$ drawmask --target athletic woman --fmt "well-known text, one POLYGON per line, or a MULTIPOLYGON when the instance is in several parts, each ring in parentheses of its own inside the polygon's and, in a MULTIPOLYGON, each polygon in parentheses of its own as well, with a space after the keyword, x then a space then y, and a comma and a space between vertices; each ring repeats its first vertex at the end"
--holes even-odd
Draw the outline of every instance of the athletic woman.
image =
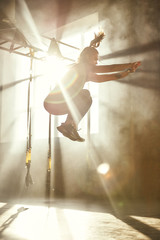
POLYGON ((85 89, 84 88, 85 83, 90 81, 92 82, 101 83, 114 80, 118 80, 124 78, 130 74, 134 72, 140 66, 141 62, 137 62, 121 64, 107 65, 97 65, 98 57, 98 52, 96 48, 99 46, 100 42, 104 37, 104 33, 101 33, 92 40, 90 46, 85 48, 81 53, 79 58, 78 63, 74 64, 67 73, 62 80, 49 94, 44 101, 44 107, 50 114, 57 115, 63 115, 67 114, 66 121, 57 127, 58 131, 62 133, 66 137, 74 141, 79 141, 81 142, 86 141, 77 132, 79 123, 84 116, 90 108, 92 103, 92 99, 89 90, 85 89))

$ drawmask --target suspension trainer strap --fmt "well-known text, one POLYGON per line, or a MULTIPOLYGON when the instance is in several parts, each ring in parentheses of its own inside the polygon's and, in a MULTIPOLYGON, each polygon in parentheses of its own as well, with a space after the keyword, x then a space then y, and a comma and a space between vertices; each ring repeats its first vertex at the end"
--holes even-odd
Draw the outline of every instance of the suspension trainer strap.
MULTIPOLYGON (((51 186, 51 114, 49 114, 49 121, 48 136, 48 152, 47 165, 47 169, 46 184, 46 197, 49 198, 50 198, 51 186)), ((50 87, 50 92, 51 90, 51 85, 50 87)))
POLYGON ((49 135, 48 140, 48 147, 49 145, 48 154, 48 171, 52 170, 51 169, 51 114, 49 114, 49 133, 48 137, 49 135))
POLYGON ((28 96, 27 113, 27 141, 26 158, 26 162, 27 172, 25 180, 26 186, 29 187, 29 185, 33 184, 32 178, 30 173, 31 159, 31 89, 32 79, 33 61, 34 53, 32 49, 30 49, 30 77, 28 85, 28 96))
POLYGON ((48 152, 47 167, 47 171, 46 186, 46 197, 50 198, 48 197, 50 197, 51 183, 51 114, 49 114, 49 127, 48 142, 48 152))

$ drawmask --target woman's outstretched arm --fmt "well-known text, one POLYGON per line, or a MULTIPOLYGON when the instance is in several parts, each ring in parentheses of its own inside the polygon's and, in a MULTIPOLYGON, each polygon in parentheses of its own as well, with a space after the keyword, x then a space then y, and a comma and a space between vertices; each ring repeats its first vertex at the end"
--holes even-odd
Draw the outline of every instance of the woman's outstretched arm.
POLYGON ((103 73, 112 72, 123 71, 127 69, 136 69, 139 65, 140 67, 141 62, 139 61, 137 62, 129 63, 121 64, 105 65, 96 65, 93 70, 96 73, 103 73))
POLYGON ((127 75, 133 71, 130 69, 127 70, 122 72, 111 74, 102 74, 100 75, 93 73, 90 74, 89 77, 88 81, 90 81, 98 83, 102 83, 108 81, 116 80, 121 79, 127 76, 129 76, 127 75))

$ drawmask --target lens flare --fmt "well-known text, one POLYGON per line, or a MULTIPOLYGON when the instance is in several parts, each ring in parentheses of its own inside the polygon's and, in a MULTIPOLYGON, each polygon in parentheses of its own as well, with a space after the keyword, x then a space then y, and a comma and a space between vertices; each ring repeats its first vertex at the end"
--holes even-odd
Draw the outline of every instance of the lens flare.
POLYGON ((103 163, 101 164, 97 167, 97 171, 98 173, 103 175, 107 174, 110 169, 110 165, 107 163, 103 163))
POLYGON ((46 59, 46 60, 43 67, 44 67, 44 73, 45 75, 50 81, 55 83, 56 85, 58 80, 59 81, 60 81, 67 71, 68 68, 67 67, 66 63, 60 59, 54 56, 48 56, 46 59))

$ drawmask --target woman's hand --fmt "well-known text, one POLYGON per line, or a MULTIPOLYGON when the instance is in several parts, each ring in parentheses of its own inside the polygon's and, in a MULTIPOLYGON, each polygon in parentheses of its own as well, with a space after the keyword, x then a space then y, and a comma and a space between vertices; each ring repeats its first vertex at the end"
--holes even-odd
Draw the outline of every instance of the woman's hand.
POLYGON ((137 68, 141 65, 141 62, 140 61, 132 63, 132 65, 130 69, 131 74, 132 73, 135 72, 137 68))

